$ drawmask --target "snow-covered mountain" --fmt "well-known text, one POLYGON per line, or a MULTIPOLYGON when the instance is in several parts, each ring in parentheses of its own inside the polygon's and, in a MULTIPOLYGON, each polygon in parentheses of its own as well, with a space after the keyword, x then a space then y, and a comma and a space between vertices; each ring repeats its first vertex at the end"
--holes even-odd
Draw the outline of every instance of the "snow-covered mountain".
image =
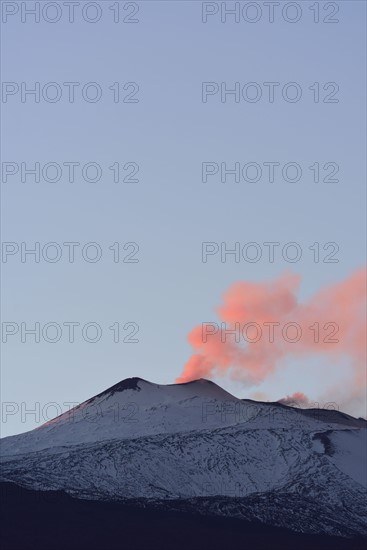
POLYGON ((200 514, 212 514, 260 520, 268 524, 289 527, 297 531, 348 536, 367 535, 367 517, 365 509, 367 491, 366 458, 366 422, 336 411, 302 410, 274 403, 263 403, 236 398, 215 384, 202 379, 187 384, 157 385, 135 377, 121 382, 31 432, 5 438, 1 442, 2 480, 37 490, 63 490, 72 495, 84 499, 117 500, 133 499, 141 505, 190 509, 200 514))

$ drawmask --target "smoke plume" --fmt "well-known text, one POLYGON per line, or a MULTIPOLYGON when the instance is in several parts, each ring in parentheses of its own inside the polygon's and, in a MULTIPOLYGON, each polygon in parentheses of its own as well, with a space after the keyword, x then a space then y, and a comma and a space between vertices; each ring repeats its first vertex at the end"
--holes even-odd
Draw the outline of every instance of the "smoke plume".
POLYGON ((349 387, 342 388, 345 399, 360 398, 366 390, 366 269, 359 269, 339 283, 322 288, 305 303, 298 302, 297 293, 301 280, 298 275, 287 273, 274 281, 258 283, 244 281, 233 284, 223 296, 223 303, 217 310, 219 321, 203 323, 189 332, 188 339, 194 352, 176 382, 184 382, 203 377, 207 378, 226 375, 249 385, 259 384, 283 365, 287 357, 306 357, 316 354, 326 355, 331 361, 345 360, 350 367, 349 387))
POLYGON ((287 396, 279 400, 278 399, 278 403, 285 404, 283 405, 302 407, 307 408, 313 405, 308 398, 303 392, 295 392, 295 393, 291 395, 287 395, 287 396))

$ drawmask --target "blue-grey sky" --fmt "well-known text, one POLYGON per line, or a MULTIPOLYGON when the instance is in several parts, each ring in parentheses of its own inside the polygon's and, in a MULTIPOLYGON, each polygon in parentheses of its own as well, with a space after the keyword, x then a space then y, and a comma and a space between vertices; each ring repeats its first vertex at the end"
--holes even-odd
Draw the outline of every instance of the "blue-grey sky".
MULTIPOLYGON (((255 2, 246 17, 260 19, 252 24, 244 19, 242 1, 239 23, 231 15, 221 22, 221 2, 161 1, 120 2, 120 17, 138 19, 137 23, 113 22, 112 0, 95 3, 85 12, 90 19, 100 12, 101 19, 93 24, 83 19, 83 0, 75 9, 75 22, 70 24, 65 4, 58 2, 60 21, 47 22, 59 14, 53 6, 40 13, 40 22, 22 12, 21 2, 2 2, 2 81, 8 83, 2 105, 2 159, 4 171, 20 170, 2 183, 2 242, 32 245, 56 242, 63 252, 59 262, 35 261, 29 254, 22 263, 20 251, 2 260, 2 321, 18 324, 20 330, 8 339, 2 350, 2 401, 31 409, 37 404, 80 402, 124 378, 138 376, 159 383, 173 383, 192 353, 186 336, 195 325, 217 319, 215 311, 224 291, 237 280, 265 281, 291 269, 302 276, 300 299, 306 299, 322 286, 342 280, 365 263, 365 47, 365 2, 359 1, 318 2, 320 23, 315 23, 314 2, 296 1, 301 14, 298 23, 285 21, 297 16, 294 6, 284 13, 282 0, 271 24, 265 2, 255 2), (232 243, 297 242, 303 251, 301 260, 289 264, 279 253, 272 264, 263 256, 256 264, 229 256, 222 264, 219 253, 202 263, 202 242, 232 243), (255 162, 263 168, 259 182, 222 182, 217 174, 202 182, 202 162, 229 164, 255 162), (228 90, 255 81, 263 94, 257 103, 215 93, 202 101, 202 82, 225 83, 228 90), (21 322, 28 324, 56 322, 65 329, 56 344, 28 336, 21 342, 21 322), (35 181, 28 173, 21 182, 21 162, 30 167, 38 161, 41 167, 51 162, 64 166, 60 181, 35 181), (85 342, 77 326, 74 344, 69 342, 64 322, 98 323, 103 333, 98 343, 85 342), (128 322, 139 324, 138 343, 114 343, 110 326, 118 322, 122 328, 128 322), (309 247, 315 243, 338 243, 337 263, 315 262, 309 247), (114 263, 111 244, 138 243, 137 263, 114 263), (98 242, 103 256, 96 264, 83 260, 80 249, 89 242, 98 242), (88 162, 98 163, 103 173, 96 183, 83 180, 81 168, 88 162), (281 177, 281 168, 292 161, 302 168, 302 178, 293 183, 281 177), (138 165, 137 182, 114 182, 111 166, 119 161, 123 178, 138 165), (303 95, 297 103, 285 100, 281 92, 288 82, 296 82, 303 95), (83 86, 94 81, 102 92, 101 100, 93 103, 82 98, 83 86), (30 95, 21 100, 21 83, 29 89, 40 83, 40 103, 30 95), (274 182, 269 183, 264 161, 281 164, 274 182), (69 263, 64 242, 78 242, 74 263, 69 263), (56 82, 63 93, 58 102, 45 101, 57 90, 44 84, 56 82), (68 182, 66 162, 77 162, 74 182, 68 182), (69 103, 65 82, 76 82, 74 103, 69 103), (315 184, 310 166, 319 161, 321 182, 315 184), (321 181, 338 164, 337 183, 321 181), (274 102, 268 102, 269 89, 263 82, 276 82, 274 102), (116 88, 108 88, 120 82, 120 102, 114 103, 116 88), (219 10, 203 22, 203 12, 219 10), (121 102, 129 94, 138 102, 121 102), (339 19, 338 23, 324 23, 324 19, 339 19), (321 100, 314 102, 317 85, 321 100)), ((324 359, 312 358, 300 362, 296 370, 285 369, 260 386, 247 388, 226 378, 215 381, 245 398, 260 390, 271 400, 301 390, 314 399, 348 373, 347 366, 338 370, 324 359)), ((37 426, 36 417, 15 412, 2 421, 2 436, 22 432, 37 426)), ((120 252, 122 258, 135 251, 132 246, 120 252)))

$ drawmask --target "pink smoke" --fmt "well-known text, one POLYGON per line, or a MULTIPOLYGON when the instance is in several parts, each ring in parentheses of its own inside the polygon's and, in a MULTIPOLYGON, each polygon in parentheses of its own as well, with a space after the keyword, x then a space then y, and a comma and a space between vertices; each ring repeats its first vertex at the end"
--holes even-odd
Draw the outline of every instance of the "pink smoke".
POLYGON ((295 393, 291 395, 287 395, 287 396, 277 401, 280 403, 285 405, 294 406, 299 406, 308 407, 312 404, 311 403, 307 396, 302 392, 295 392, 295 393))
MULTIPOLYGON (((216 310, 225 329, 243 328, 247 323, 256 323, 260 326, 262 334, 259 340, 248 343, 238 331, 240 342, 236 341, 234 335, 224 333, 219 322, 208 329, 202 325, 196 327, 188 334, 188 339, 195 352, 186 364, 181 375, 175 382, 184 382, 203 377, 208 378, 218 375, 228 375, 233 379, 242 381, 248 384, 259 384, 284 363, 285 358, 292 356, 296 357, 323 354, 336 361, 345 358, 351 358, 350 395, 360 395, 366 386, 366 269, 359 269, 342 282, 321 289, 305 303, 299 303, 297 296, 300 280, 298 275, 286 273, 275 281, 258 283, 244 281, 233 284, 223 297, 223 304, 216 310), (297 323, 303 333, 298 341, 286 341, 296 339, 297 329, 290 325, 285 339, 281 333, 287 323, 297 323), (270 330, 275 331, 271 342, 270 330)), ((256 328, 249 327, 248 334, 250 340, 256 340, 256 328)))

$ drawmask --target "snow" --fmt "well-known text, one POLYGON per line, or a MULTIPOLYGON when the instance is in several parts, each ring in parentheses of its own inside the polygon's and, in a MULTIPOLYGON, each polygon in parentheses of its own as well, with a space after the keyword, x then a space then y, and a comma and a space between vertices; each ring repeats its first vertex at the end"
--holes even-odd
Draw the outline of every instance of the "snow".
POLYGON ((1 455, 32 452, 50 447, 75 445, 113 439, 129 439, 148 435, 173 433, 244 424, 256 429, 287 428, 290 423, 297 428, 317 429, 321 426, 336 427, 331 423, 322 423, 315 418, 302 415, 297 409, 238 399, 212 382, 202 379, 185 384, 157 385, 138 378, 132 378, 118 384, 32 431, 2 439, 1 455))
POLYGON ((74 409, 30 432, 1 440, 2 480, 38 489, 61 489, 81 498, 112 499, 216 499, 216 504, 197 504, 220 514, 251 516, 251 510, 264 521, 279 525, 289 522, 292 528, 300 530, 310 529, 314 532, 367 533, 367 518, 365 512, 366 488, 366 429, 362 422, 342 414, 315 414, 285 406, 237 399, 214 383, 202 379, 191 383, 164 386, 133 378, 122 382, 90 399, 74 409), (285 519, 275 504, 272 509, 264 495, 272 495, 272 502, 281 502, 284 508, 289 499, 299 504, 300 510, 304 510, 312 528, 305 525, 300 512, 294 513, 291 505, 285 519), (243 503, 236 506, 222 500, 232 496, 243 503), (312 514, 313 507, 317 507, 317 514, 312 514))
POLYGON ((347 475, 353 480, 367 488, 367 430, 345 430, 343 431, 334 431, 329 437, 331 441, 333 449, 333 454, 329 459, 339 470, 347 475))

